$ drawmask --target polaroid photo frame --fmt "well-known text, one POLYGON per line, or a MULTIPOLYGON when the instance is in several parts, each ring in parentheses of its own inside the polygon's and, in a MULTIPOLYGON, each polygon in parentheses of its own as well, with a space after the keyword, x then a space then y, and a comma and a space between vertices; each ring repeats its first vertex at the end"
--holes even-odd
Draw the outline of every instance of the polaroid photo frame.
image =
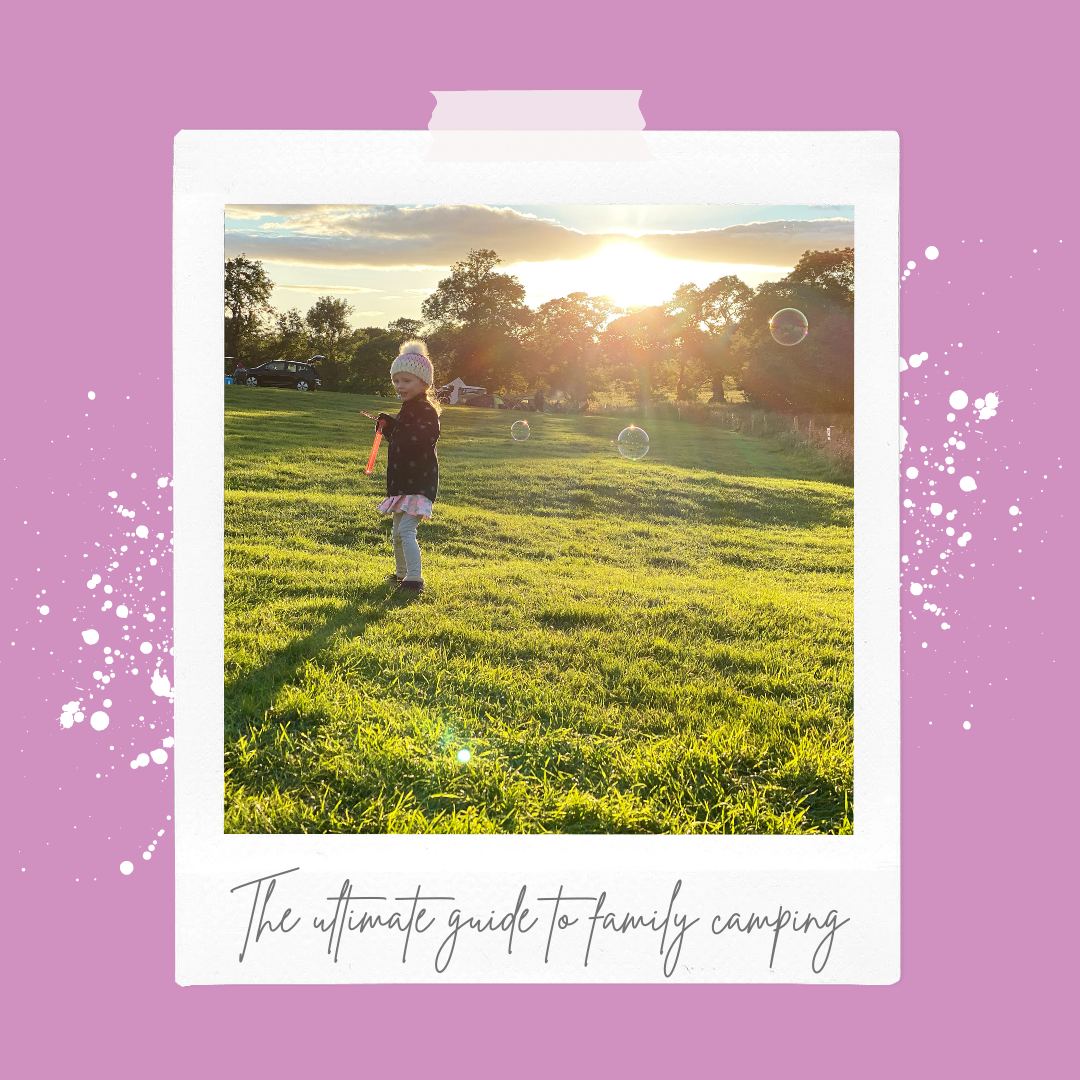
POLYGON ((434 153, 428 132, 202 132, 181 132, 175 144, 174 305, 176 652, 176 978, 181 985, 239 983, 532 982, 674 982, 891 983, 899 979, 899 805, 898 408, 898 138, 884 132, 639 132, 605 141, 602 133, 570 133, 557 160, 531 160, 527 143, 467 136, 458 152, 444 130, 434 153), (856 207, 855 435, 855 826, 851 836, 539 835, 225 835, 222 822, 223 652, 223 407, 220 380, 223 214, 226 204, 852 204, 856 207))

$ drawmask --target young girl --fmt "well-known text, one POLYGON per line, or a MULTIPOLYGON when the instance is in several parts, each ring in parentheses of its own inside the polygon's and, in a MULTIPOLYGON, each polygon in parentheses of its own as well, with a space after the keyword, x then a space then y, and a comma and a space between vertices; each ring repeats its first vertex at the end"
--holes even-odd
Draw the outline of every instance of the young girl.
POLYGON ((415 534, 420 518, 431 519, 433 503, 437 497, 439 478, 438 460, 435 447, 440 434, 439 406, 432 393, 433 367, 424 342, 413 340, 403 343, 391 368, 391 377, 402 406, 396 418, 380 412, 384 435, 388 439, 387 498, 378 506, 381 512, 394 515, 392 532, 396 566, 392 577, 406 591, 417 593, 424 591, 421 564, 421 554, 415 534))

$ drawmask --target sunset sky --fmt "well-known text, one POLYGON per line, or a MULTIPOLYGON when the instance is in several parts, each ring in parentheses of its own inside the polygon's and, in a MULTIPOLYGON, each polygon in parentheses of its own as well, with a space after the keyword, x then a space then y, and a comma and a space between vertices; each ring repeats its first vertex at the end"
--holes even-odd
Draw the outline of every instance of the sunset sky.
POLYGON ((355 306, 354 326, 383 325, 399 317, 419 318, 421 302, 471 248, 493 248, 503 260, 500 270, 517 275, 526 290, 526 303, 533 307, 576 290, 610 297, 621 306, 664 302, 681 283, 705 285, 726 274, 736 274, 751 286, 786 275, 804 250, 855 246, 853 206, 516 206, 472 205, 408 206, 233 206, 226 209, 225 254, 260 260, 276 285, 272 302, 278 310, 307 309, 320 294, 346 298, 355 306))

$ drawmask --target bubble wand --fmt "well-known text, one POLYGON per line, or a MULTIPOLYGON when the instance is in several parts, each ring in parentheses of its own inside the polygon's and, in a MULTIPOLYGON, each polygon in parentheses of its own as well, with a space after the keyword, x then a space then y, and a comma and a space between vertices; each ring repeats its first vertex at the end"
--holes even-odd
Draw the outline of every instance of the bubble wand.
POLYGON ((370 475, 373 471, 382 437, 384 421, 378 419, 375 436, 370 456, 365 469, 365 474, 370 475))

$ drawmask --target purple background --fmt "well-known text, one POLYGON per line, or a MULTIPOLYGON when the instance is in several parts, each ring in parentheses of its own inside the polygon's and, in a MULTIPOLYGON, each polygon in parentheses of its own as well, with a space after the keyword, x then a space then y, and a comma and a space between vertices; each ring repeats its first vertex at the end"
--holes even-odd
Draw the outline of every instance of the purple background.
POLYGON ((637 1075, 751 1068, 758 1074, 887 1076, 1055 1076, 1067 1072, 1064 1037, 1076 943, 1067 923, 1076 882, 1071 786, 1076 762, 1076 708, 1067 687, 1076 596, 1072 414, 1075 290, 1075 120, 1066 110, 1075 26, 1063 5, 1027 3, 1007 22, 945 4, 747 6, 548 3, 523 12, 503 4, 208 4, 19 5, 8 12, 3 80, 6 127, 4 282, 7 406, 2 427, 4 733, 5 1063, 13 1076, 183 1076, 244 1068, 279 1077, 308 1066, 398 1074, 637 1075), (121 713, 107 733, 59 727, 60 705, 72 698, 73 619, 87 602, 82 553, 117 530, 106 490, 148 499, 170 467, 171 141, 180 128, 425 128, 433 103, 429 88, 617 88, 644 87, 641 106, 650 129, 898 129, 902 140, 901 260, 919 263, 902 294, 901 352, 930 354, 918 373, 922 413, 907 412, 914 445, 938 436, 950 390, 1001 394, 978 480, 983 519, 969 550, 978 568, 952 594, 947 634, 904 592, 903 643, 903 977, 890 987, 177 988, 174 984, 171 824, 151 862, 136 857, 172 811, 169 767, 119 770, 108 784, 96 780, 102 739, 129 742, 121 713), (1026 550, 1012 547, 1008 505, 1022 507, 1026 550), (36 595, 47 581, 51 615, 39 619, 36 595), (120 876, 119 858, 136 858, 136 873, 120 876))

